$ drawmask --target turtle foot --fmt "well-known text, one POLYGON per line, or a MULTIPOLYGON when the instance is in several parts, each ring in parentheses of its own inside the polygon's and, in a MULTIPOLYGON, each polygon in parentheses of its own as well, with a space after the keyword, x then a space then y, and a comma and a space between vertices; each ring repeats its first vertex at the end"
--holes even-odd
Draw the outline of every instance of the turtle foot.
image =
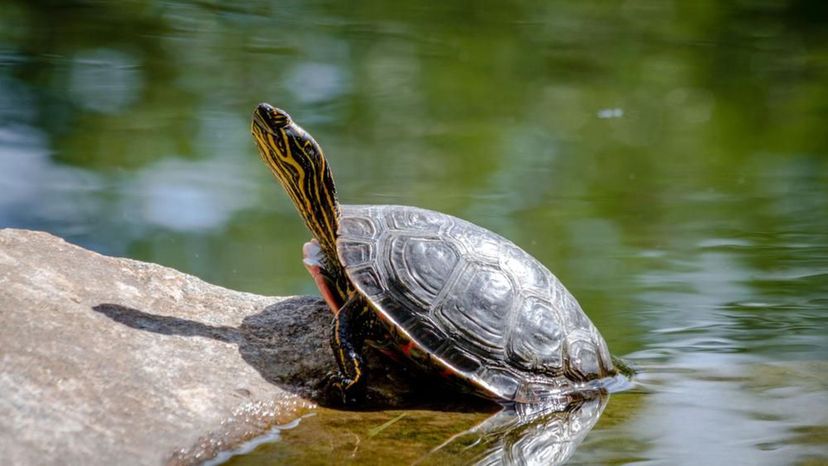
POLYGON ((323 395, 323 399, 329 404, 333 406, 352 407, 360 406, 364 404, 366 397, 365 385, 361 379, 356 381, 344 375, 338 371, 330 371, 323 379, 320 383, 320 389, 323 395))

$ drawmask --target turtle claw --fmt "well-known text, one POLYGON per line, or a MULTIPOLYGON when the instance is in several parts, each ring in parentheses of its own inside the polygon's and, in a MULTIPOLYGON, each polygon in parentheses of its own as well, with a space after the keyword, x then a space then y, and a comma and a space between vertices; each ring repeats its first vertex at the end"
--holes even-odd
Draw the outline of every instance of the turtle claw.
POLYGON ((323 398, 332 405, 351 406, 361 405, 365 398, 365 384, 360 380, 354 380, 344 375, 338 371, 329 371, 320 383, 320 387, 323 393, 323 398))

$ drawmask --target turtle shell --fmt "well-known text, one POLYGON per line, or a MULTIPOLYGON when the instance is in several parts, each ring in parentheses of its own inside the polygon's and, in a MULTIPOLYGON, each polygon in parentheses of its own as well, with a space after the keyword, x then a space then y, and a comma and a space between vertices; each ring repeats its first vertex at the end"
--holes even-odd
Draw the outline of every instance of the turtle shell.
POLYGON ((606 343, 575 299, 546 267, 510 241, 481 227, 449 215, 414 207, 344 205, 341 211, 337 249, 348 276, 400 342, 424 352, 427 360, 472 383, 479 392, 492 398, 528 402, 547 396, 573 391, 587 382, 613 375, 615 371, 606 343))

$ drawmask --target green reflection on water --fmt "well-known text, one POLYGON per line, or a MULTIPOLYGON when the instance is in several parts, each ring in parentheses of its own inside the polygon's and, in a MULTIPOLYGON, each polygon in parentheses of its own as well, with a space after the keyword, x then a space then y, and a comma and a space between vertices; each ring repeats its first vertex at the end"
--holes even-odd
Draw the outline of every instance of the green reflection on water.
MULTIPOLYGON (((633 352, 656 373, 664 366, 713 364, 722 354, 734 372, 743 364, 826 359, 828 288, 828 44, 826 9, 821 2, 568 2, 445 2, 427 6, 375 1, 354 5, 335 2, 70 2, 0 1, 0 208, 0 225, 45 229, 99 251, 162 263, 232 288, 281 295, 315 292, 298 258, 306 234, 286 198, 260 164, 246 127, 254 104, 267 100, 288 110, 327 150, 342 200, 351 203, 403 203, 439 210, 471 220, 512 239, 548 265, 571 289, 617 354, 633 352)), ((804 426, 790 417, 781 422, 806 436, 828 423, 825 416, 804 426)), ((699 417, 686 442, 701 441, 706 421, 699 417)), ((643 458, 660 438, 637 439, 643 458)), ((797 387, 797 380, 782 378, 777 387, 797 387)), ((674 374, 673 389, 687 380, 674 374)))

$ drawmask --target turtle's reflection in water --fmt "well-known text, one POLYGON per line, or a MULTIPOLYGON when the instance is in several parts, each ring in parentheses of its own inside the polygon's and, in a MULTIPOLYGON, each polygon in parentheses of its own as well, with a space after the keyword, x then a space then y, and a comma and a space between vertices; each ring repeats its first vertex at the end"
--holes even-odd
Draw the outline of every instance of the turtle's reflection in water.
POLYGON ((589 398, 546 403, 539 405, 517 405, 509 406, 477 426, 453 437, 421 459, 421 463, 433 464, 440 456, 458 454, 471 459, 478 465, 558 465, 566 463, 586 436, 598 421, 609 399, 609 394, 596 394, 589 398))

